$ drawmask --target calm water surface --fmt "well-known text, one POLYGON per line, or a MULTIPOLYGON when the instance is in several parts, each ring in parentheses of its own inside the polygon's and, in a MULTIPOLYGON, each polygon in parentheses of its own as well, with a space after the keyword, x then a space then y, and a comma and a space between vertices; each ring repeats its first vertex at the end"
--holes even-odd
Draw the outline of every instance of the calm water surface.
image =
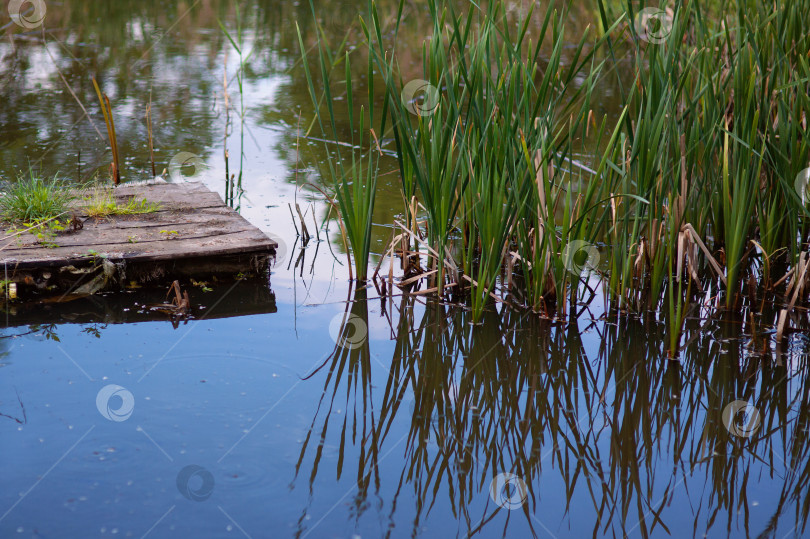
MULTIPOLYGON (((198 155, 203 166, 181 172, 224 195, 225 149, 243 188, 234 203, 249 220, 280 240, 283 248, 269 277, 208 283, 211 291, 189 285, 194 307, 190 320, 173 320, 144 306, 161 300, 165 287, 129 290, 63 303, 25 303, 5 307, 0 316, 0 537, 533 537, 806 537, 810 474, 806 333, 794 332, 788 345, 776 351, 757 325, 759 315, 707 319, 696 312, 688 319, 680 358, 668 360, 666 320, 604 317, 599 298, 574 321, 551 323, 529 314, 493 309, 475 326, 464 309, 400 296, 381 300, 375 290, 350 290, 345 259, 326 205, 306 183, 322 184, 319 171, 330 153, 308 130, 313 114, 297 49, 296 20, 308 46, 315 42, 308 2, 239 1, 243 52, 250 51, 241 95, 236 80, 239 55, 218 26, 218 18, 236 36, 236 3, 213 0, 156 3, 89 1, 47 2, 45 25, 26 31, 0 13, 0 175, 7 179, 28 168, 81 181, 107 173, 110 155, 91 77, 95 76, 112 101, 126 182, 151 177, 144 111, 151 98, 158 173, 181 151, 198 155), (287 205, 296 201, 325 228, 302 251, 287 205)), ((382 252, 401 204, 395 175, 383 176, 372 249, 382 252)), ((409 3, 402 64, 418 77, 425 5, 409 3)), ((358 11, 352 2, 315 2, 326 34, 343 35, 358 11)), ((573 9, 569 30, 577 39, 595 15, 584 8, 573 9)), ((601 115, 615 115, 614 89, 604 84, 601 115)))

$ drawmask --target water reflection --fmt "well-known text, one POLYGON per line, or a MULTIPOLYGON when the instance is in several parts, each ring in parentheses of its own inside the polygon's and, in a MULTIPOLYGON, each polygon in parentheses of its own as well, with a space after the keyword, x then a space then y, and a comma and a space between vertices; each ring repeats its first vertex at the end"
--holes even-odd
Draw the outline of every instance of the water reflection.
MULTIPOLYGON (((803 535, 810 501, 810 455, 807 442, 808 398, 805 359, 789 366, 747 356, 742 339, 725 341, 724 348, 706 330, 684 348, 681 361, 666 360, 664 325, 628 320, 557 325, 512 311, 490 312, 482 325, 471 325, 466 310, 437 304, 416 305, 413 296, 399 299, 395 351, 390 361, 375 357, 367 340, 360 346, 337 346, 322 368, 326 370, 321 400, 300 453, 294 485, 307 481, 311 495, 318 475, 334 473, 320 465, 325 444, 339 437, 336 476, 340 477, 352 457, 357 459, 357 488, 351 503, 358 515, 383 498, 392 523, 397 512, 413 510, 412 533, 417 536, 434 507, 448 504, 464 535, 494 536, 524 529, 535 535, 570 533, 587 523, 594 537, 662 534, 803 535), (394 499, 382 496, 378 467, 384 458, 403 459, 394 499), (758 413, 757 421, 733 414, 722 417, 734 401, 748 402, 758 413), (517 482, 498 494, 500 474, 512 474, 526 485, 525 503, 517 482), (385 388, 371 386, 371 369, 389 369, 385 388), (396 416, 403 416, 408 430, 397 428, 396 416)), ((356 293, 346 313, 368 324, 368 300, 363 289, 356 293)), ((350 341, 353 329, 346 324, 339 335, 350 341)), ((297 536, 308 531, 302 517, 297 536)), ((718 322, 718 332, 732 322, 718 322)))
POLYGON ((34 297, 24 302, 6 303, 0 299, 0 313, 5 327, 19 328, 29 326, 33 333, 58 341, 57 329, 64 324, 86 324, 84 331, 100 337, 100 330, 111 324, 133 323, 152 321, 170 321, 175 328, 192 320, 209 320, 261 314, 271 314, 277 311, 275 295, 266 278, 261 276, 233 281, 203 282, 183 282, 183 290, 190 295, 191 308, 183 317, 161 308, 167 302, 167 286, 146 285, 99 294, 69 294, 34 297))

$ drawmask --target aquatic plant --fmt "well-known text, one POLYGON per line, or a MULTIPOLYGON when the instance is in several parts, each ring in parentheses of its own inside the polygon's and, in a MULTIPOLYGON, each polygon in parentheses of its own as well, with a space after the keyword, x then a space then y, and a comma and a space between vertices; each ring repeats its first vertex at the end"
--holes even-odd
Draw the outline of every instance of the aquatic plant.
MULTIPOLYGON (((715 306, 737 311, 742 305, 742 283, 777 293, 780 285, 806 296, 806 272, 796 271, 809 233, 806 186, 797 186, 810 157, 807 120, 810 40, 799 24, 810 16, 810 3, 772 5, 762 0, 742 4, 724 1, 706 6, 692 1, 678 2, 674 9, 638 12, 632 2, 597 2, 601 36, 582 36, 574 48, 563 53, 567 3, 550 5, 538 18, 533 2, 523 16, 512 13, 499 0, 458 12, 452 1, 428 0, 433 36, 422 47, 422 79, 408 81, 402 74, 397 36, 407 6, 402 1, 394 18, 382 18, 373 0, 360 24, 366 42, 359 48, 369 57, 368 84, 381 80, 386 94, 382 105, 368 99, 371 132, 395 141, 404 205, 405 233, 394 240, 413 244, 388 249, 403 256, 407 284, 424 277, 431 293, 465 296, 477 320, 492 298, 549 315, 566 315, 567 305, 595 295, 586 277, 595 274, 603 281, 611 309, 621 312, 669 312, 674 346, 693 294, 714 292, 715 306), (596 121, 591 101, 597 85, 615 76, 623 107, 616 122, 596 121), (619 72, 629 62, 636 75, 631 85, 623 84, 619 72), (785 277, 772 273, 777 266, 787 267, 785 277)), ((331 50, 321 32, 317 44, 321 79, 314 83, 303 54, 310 92, 323 133, 339 142, 330 74, 343 62, 347 106, 352 107, 350 57, 358 51, 331 50), (329 110, 329 122, 320 121, 323 105, 329 110)), ((374 184, 376 169, 368 168, 365 181, 348 183, 353 189, 374 184)), ((365 265, 363 249, 355 249, 355 264, 365 265)), ((357 126, 349 114, 353 148, 357 126)), ((345 175, 332 174, 339 185, 345 175)))
MULTIPOLYGON (((537 21, 532 3, 524 17, 514 18, 500 1, 459 14, 451 2, 429 1, 434 37, 422 48, 425 80, 404 82, 399 73, 396 55, 387 54, 382 21, 373 3, 370 8, 370 26, 362 26, 378 71, 382 74, 406 201, 414 193, 424 211, 430 274, 440 295, 446 287, 467 288, 475 318, 479 318, 506 266, 524 276, 533 309, 561 294, 573 277, 564 269, 562 250, 567 242, 592 231, 586 220, 576 220, 582 208, 591 205, 592 189, 581 202, 564 185, 581 170, 572 157, 589 116, 591 95, 600 67, 585 34, 571 55, 563 55, 565 9, 558 13, 550 4, 537 21), (561 231, 555 224, 558 204, 568 197, 568 217, 561 231), (421 85, 422 101, 409 90, 414 83, 421 85), (543 54, 547 45, 551 50, 550 57, 543 54)), ((512 285, 511 275, 501 283, 512 285)))
MULTIPOLYGON (((356 115, 353 99, 347 99, 348 122, 351 127, 349 157, 345 157, 342 145, 338 144, 334 157, 327 162, 328 176, 339 213, 342 233, 350 246, 356 272, 356 278, 360 281, 367 281, 374 204, 376 196, 380 148, 373 126, 375 120, 373 66, 369 57, 368 68, 368 115, 364 105, 356 115)), ((341 82, 345 84, 347 95, 353 96, 353 78, 349 53, 342 50, 343 44, 335 52, 319 36, 318 56, 319 74, 323 83, 323 98, 328 114, 323 114, 319 106, 321 101, 307 63, 307 54, 299 28, 298 33, 307 83, 311 98, 316 107, 316 120, 325 138, 330 136, 337 141, 336 113, 330 85, 332 73, 342 60, 344 64, 344 72, 341 82)))
MULTIPOLYGON (((796 26, 810 6, 778 6, 775 13, 762 1, 745 6, 725 1, 711 9, 694 2, 682 2, 670 13, 660 11, 658 17, 666 25, 659 38, 651 41, 629 1, 618 15, 609 15, 608 6, 599 1, 603 21, 622 16, 635 23, 628 25, 638 68, 636 83, 624 99, 635 113, 635 121, 623 124, 623 134, 631 144, 625 192, 634 193, 650 203, 636 206, 632 219, 621 220, 615 238, 630 238, 629 243, 611 250, 612 268, 609 289, 619 308, 657 309, 665 283, 683 277, 698 283, 719 279, 718 288, 723 290, 726 308, 739 309, 741 276, 751 275, 759 252, 767 267, 760 285, 771 287, 770 269, 776 258, 787 254, 795 261, 801 249, 801 222, 807 214, 798 202, 793 178, 808 164, 807 127, 801 107, 806 104, 807 66, 805 59, 810 43, 796 26), (683 249, 674 247, 676 241, 687 241, 700 246, 701 261, 696 248, 688 264, 682 264, 683 249), (628 304, 627 295, 646 296, 646 301, 628 304), (661 258, 678 253, 678 260, 661 258), (784 203, 777 213, 776 199, 784 203)), ((610 53, 618 54, 612 43, 610 53)))

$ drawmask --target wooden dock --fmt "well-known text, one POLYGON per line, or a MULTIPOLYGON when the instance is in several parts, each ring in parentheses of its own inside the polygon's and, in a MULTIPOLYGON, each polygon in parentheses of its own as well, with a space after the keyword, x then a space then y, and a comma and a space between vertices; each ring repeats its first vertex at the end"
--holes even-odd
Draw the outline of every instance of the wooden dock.
POLYGON ((176 278, 257 272, 265 271, 278 244, 225 204, 219 196, 200 183, 155 183, 150 185, 123 185, 110 190, 116 202, 122 205, 132 200, 160 204, 158 212, 129 215, 116 215, 100 219, 89 218, 80 199, 75 212, 76 218, 83 223, 81 228, 64 230, 49 238, 40 238, 29 232, 13 235, 14 230, 7 225, 0 226, 0 279, 17 283, 24 288, 44 290, 69 290, 80 293, 93 292, 119 284, 169 281, 176 278))

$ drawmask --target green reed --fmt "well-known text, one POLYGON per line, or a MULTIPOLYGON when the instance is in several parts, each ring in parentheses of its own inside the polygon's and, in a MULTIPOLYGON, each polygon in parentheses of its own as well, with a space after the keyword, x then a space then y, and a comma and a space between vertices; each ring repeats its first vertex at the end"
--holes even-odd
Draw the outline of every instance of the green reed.
MULTIPOLYGON (((413 238, 424 234, 429 263, 425 275, 440 296, 452 289, 467 295, 476 320, 500 287, 500 300, 541 312, 561 314, 586 291, 583 266, 569 251, 585 246, 587 271, 600 273, 613 310, 671 312, 679 328, 690 291, 720 291, 726 309, 739 309, 743 281, 771 288, 782 278, 772 268, 795 265, 810 227, 794 180, 810 164, 807 125, 810 38, 801 31, 801 21, 810 19, 810 2, 771 5, 763 0, 740 3, 721 1, 706 7, 694 1, 677 2, 661 28, 645 26, 633 4, 597 0, 602 36, 583 35, 572 49, 564 32, 568 3, 552 3, 539 15, 533 3, 521 17, 508 12, 499 0, 460 11, 449 0, 427 0, 433 31, 422 47, 422 77, 416 96, 402 70, 397 35, 407 9, 403 0, 392 17, 382 17, 373 1, 359 24, 365 40, 358 49, 368 57, 368 87, 381 83, 384 91, 382 106, 369 91, 368 114, 354 115, 350 60, 343 43, 334 51, 318 34, 318 60, 324 89, 318 91, 306 66, 307 79, 323 132, 339 139, 329 75, 343 62, 353 148, 373 148, 378 136, 394 139, 405 204, 418 200, 417 216, 402 208, 413 238), (617 74, 630 61, 636 74, 630 85, 619 79, 622 109, 615 125, 593 116, 593 96, 598 84, 617 74), (328 110, 328 126, 320 114, 322 103, 328 110), (588 166, 576 159, 590 154, 588 166)), ((354 223, 351 242, 356 265, 365 267, 377 168, 371 161, 361 174, 354 155, 346 175, 339 155, 330 165, 343 221, 354 223)))
POLYGON ((327 162, 344 236, 350 246, 358 281, 367 281, 370 250, 373 212, 376 195, 379 161, 381 153, 374 127, 375 115, 373 69, 370 57, 368 63, 368 115, 365 106, 361 106, 359 114, 355 113, 352 70, 350 54, 344 50, 345 39, 336 50, 332 50, 321 32, 318 36, 318 64, 320 68, 319 76, 323 86, 322 96, 319 94, 307 61, 307 53, 299 27, 298 35, 309 92, 316 109, 317 122, 325 136, 339 143, 337 122, 331 85, 333 72, 337 70, 342 60, 344 64, 343 82, 346 88, 348 121, 351 128, 350 158, 343 157, 342 144, 336 144, 336 156, 327 162), (322 114, 320 103, 325 103, 328 115, 322 114), (364 147, 367 155, 362 155, 364 147))
MULTIPOLYGON (((788 254, 794 262, 801 248, 797 242, 806 212, 801 208, 792 183, 797 173, 808 165, 807 128, 801 108, 806 103, 808 38, 797 31, 799 22, 810 10, 808 3, 779 6, 774 14, 771 5, 761 1, 738 4, 723 1, 711 11, 695 2, 678 2, 663 42, 646 42, 632 23, 636 15, 629 1, 625 9, 614 14, 600 1, 604 21, 626 17, 637 66, 637 79, 625 98, 636 119, 623 125, 631 155, 622 169, 622 193, 637 195, 649 203, 635 206, 631 215, 621 211, 614 221, 609 290, 618 309, 658 308, 665 280, 682 277, 671 272, 688 267, 666 257, 683 252, 673 248, 684 226, 692 226, 707 247, 696 266, 701 279, 710 281, 719 278, 725 291, 725 308, 739 308, 741 278, 751 274, 759 252, 766 268, 761 284, 769 287, 771 260, 788 254)), ((612 56, 620 56, 620 47, 610 42, 612 56)))
POLYGON ((506 265, 517 261, 516 269, 528 287, 529 303, 534 309, 564 293, 571 276, 566 274, 561 255, 568 232, 583 233, 589 220, 578 220, 582 208, 591 205, 597 191, 589 188, 586 198, 576 198, 562 185, 570 180, 571 156, 587 120, 591 96, 599 69, 586 35, 582 37, 576 50, 564 57, 566 9, 559 13, 550 5, 536 21, 533 3, 524 17, 514 20, 505 11, 503 2, 492 2, 481 8, 473 6, 464 14, 457 13, 452 2, 430 0, 428 4, 433 22, 433 38, 422 48, 426 102, 416 111, 402 94, 410 85, 400 76, 396 54, 388 54, 381 20, 373 3, 370 9, 370 25, 362 26, 376 65, 384 81, 406 200, 415 192, 423 208, 428 243, 436 255, 433 261, 439 293, 445 284, 468 288, 475 319, 479 318, 506 265), (554 220, 564 198, 568 218, 561 237, 554 220), (585 82, 574 82, 585 73, 585 82))

